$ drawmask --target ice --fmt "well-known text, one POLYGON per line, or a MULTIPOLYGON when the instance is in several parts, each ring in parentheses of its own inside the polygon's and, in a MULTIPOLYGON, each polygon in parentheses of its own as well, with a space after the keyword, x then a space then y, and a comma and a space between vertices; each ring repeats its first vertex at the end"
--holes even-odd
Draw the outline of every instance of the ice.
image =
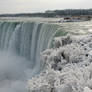
POLYGON ((69 35, 67 36, 55 38, 54 47, 54 48, 49 49, 45 50, 42 54, 42 58, 45 63, 45 66, 43 70, 40 75, 36 76, 28 81, 30 92, 92 92, 92 60, 91 49, 92 49, 90 45, 88 45, 92 43, 92 35, 81 35, 75 36, 69 35), (61 43, 65 42, 64 43, 64 44, 61 43))

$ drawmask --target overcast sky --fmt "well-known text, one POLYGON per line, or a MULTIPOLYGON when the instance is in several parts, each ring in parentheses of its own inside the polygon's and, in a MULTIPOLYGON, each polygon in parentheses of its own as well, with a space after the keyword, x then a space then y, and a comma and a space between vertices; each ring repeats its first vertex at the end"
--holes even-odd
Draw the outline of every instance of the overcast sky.
POLYGON ((27 13, 34 12, 42 12, 46 10, 62 9, 75 8, 77 9, 78 8, 92 8, 92 0, 0 0, 0 13, 25 13, 29 12, 27 13))

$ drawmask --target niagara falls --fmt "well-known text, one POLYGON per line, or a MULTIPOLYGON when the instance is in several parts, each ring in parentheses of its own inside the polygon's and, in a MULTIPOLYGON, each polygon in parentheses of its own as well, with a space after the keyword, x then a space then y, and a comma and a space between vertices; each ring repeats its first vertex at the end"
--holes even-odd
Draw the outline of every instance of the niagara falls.
POLYGON ((87 88, 91 87, 91 78, 90 80, 91 74, 91 70, 89 70, 91 66, 91 48, 92 43, 91 41, 92 37, 91 33, 92 33, 91 29, 92 25, 91 26, 91 21, 80 22, 62 23, 63 24, 56 23, 52 23, 49 21, 56 21, 56 19, 46 19, 43 22, 44 18, 35 18, 35 20, 34 21, 31 17, 29 22, 27 19, 25 22, 25 18, 12 18, 8 19, 6 18, 2 18, 0 22, 0 91, 3 92, 87 92, 86 89, 91 90, 87 88), (86 70, 87 76, 85 73, 86 70), (37 21, 40 20, 39 22, 37 21))
POLYGON ((92 92, 92 1, 90 0, 1 0, 0 3, 0 92, 92 92))
POLYGON ((30 22, 1 22, 0 25, 0 59, 0 77, 1 83, 0 81, 1 87, 0 85, 0 90, 2 90, 2 92, 6 92, 8 89, 9 91, 10 92, 27 92, 25 86, 27 80, 33 76, 40 73, 40 72, 43 68, 43 64, 44 65, 41 61, 40 56, 40 51, 41 53, 44 49, 48 48, 49 44, 48 44, 50 40, 57 28, 56 24, 55 26, 51 24, 51 25, 46 24, 42 23, 30 22), (19 86, 22 86, 23 89, 22 90, 19 86), (17 87, 19 88, 17 89, 16 89, 17 87), (15 91, 13 90, 15 89, 15 91))

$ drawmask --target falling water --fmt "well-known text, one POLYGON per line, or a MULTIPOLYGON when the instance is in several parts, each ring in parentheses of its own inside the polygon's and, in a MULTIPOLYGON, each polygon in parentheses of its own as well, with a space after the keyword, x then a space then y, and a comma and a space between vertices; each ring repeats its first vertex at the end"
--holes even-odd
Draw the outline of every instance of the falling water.
POLYGON ((0 22, 0 92, 27 92, 26 87, 26 83, 25 81, 29 78, 30 78, 34 75, 40 72, 44 64, 42 62, 40 57, 40 53, 44 50, 49 47, 49 42, 53 35, 57 29, 58 28, 57 25, 41 23, 29 22, 0 22))

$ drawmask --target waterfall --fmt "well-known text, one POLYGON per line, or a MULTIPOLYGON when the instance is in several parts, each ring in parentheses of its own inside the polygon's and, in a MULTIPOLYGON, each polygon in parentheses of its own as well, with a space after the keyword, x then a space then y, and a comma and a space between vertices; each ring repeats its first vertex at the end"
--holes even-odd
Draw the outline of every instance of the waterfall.
MULTIPOLYGON (((15 82, 15 80, 20 80, 20 79, 24 81, 25 78, 16 78, 18 71, 18 76, 22 76, 22 72, 29 69, 30 71, 27 73, 31 75, 30 77, 31 77, 36 74, 40 72, 43 66, 43 64, 40 57, 40 53, 44 50, 49 47, 50 40, 55 32, 57 30, 58 26, 53 24, 40 23, 34 22, 0 22, 0 58, 1 56, 0 61, 2 67, 3 67, 0 71, 0 73, 3 72, 3 74, 0 74, 0 77, 6 76, 4 80, 9 80, 13 79, 14 84, 15 82), (6 70, 3 68, 7 67, 6 70), (28 68, 28 69, 25 68, 29 67, 28 68), (12 70, 12 72, 10 72, 11 70, 12 70), (14 69, 14 72, 13 70, 12 69, 14 69), (3 56, 2 54, 3 52, 3 56), (6 62, 6 66, 5 64, 6 62), (9 70, 8 69, 9 66, 9 70)), ((19 91, 18 87, 17 89, 16 87, 17 91, 16 91, 12 88, 13 91, 8 90, 10 91, 8 92, 27 92, 25 91, 19 91)), ((7 88, 4 88, 1 92, 7 92, 7 88), (6 91, 4 90, 6 89, 6 91)), ((0 91, 1 89, 3 87, 0 87, 0 91)), ((1 77, 0 80, 2 80, 1 77)), ((7 84, 6 81, 5 83, 7 84)), ((11 90, 11 87, 10 88, 11 90)))

